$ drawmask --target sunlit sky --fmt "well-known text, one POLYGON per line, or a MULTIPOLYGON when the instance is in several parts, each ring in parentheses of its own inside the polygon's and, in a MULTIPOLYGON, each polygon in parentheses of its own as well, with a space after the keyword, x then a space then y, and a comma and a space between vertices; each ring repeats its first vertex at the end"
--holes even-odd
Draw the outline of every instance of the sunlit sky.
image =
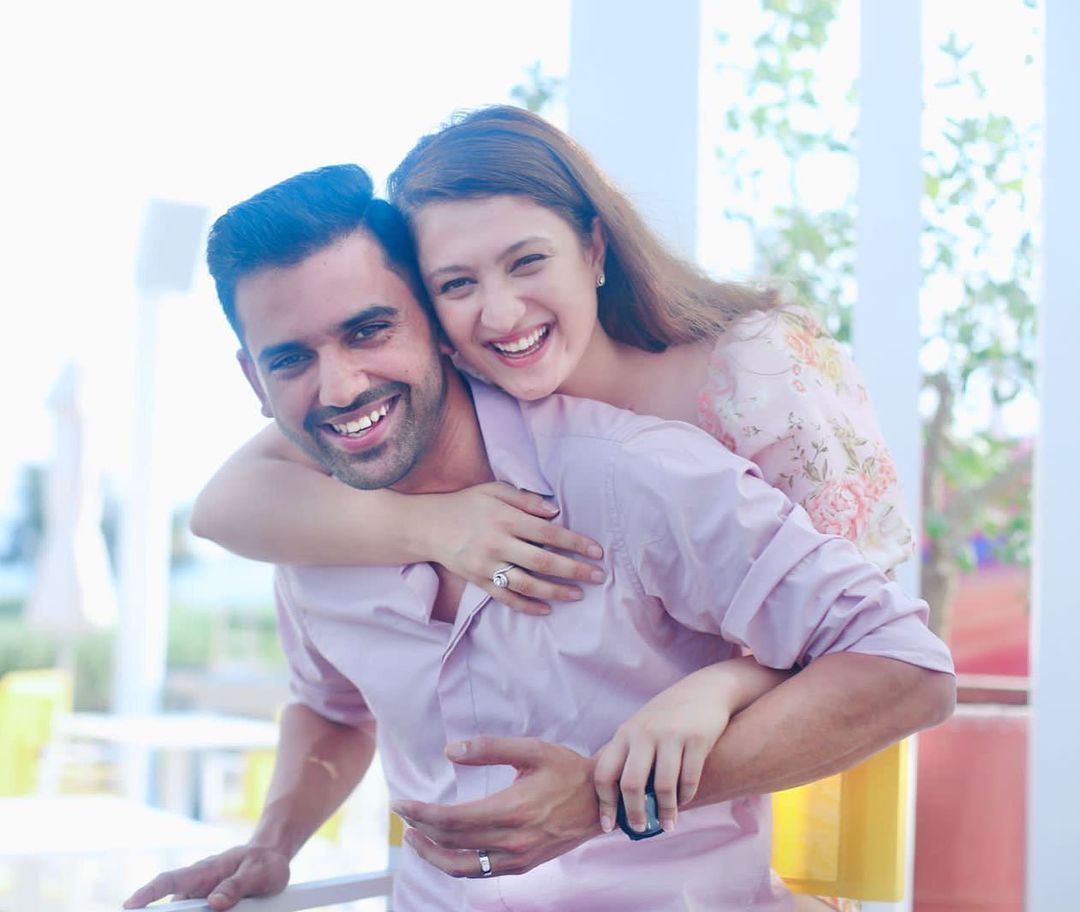
MULTIPOLYGON (((541 58, 550 72, 566 73, 569 4, 470 0, 466 2, 254 2, 116 3, 88 4, 41 2, 5 7, 0 63, 8 104, 2 193, 5 264, 9 354, 0 367, 6 430, 0 458, 0 487, 10 488, 16 464, 49 458, 53 423, 42 402, 66 358, 82 363, 90 440, 101 464, 120 475, 129 456, 135 298, 132 265, 146 200, 152 196, 206 205, 212 214, 291 173, 335 161, 363 163, 379 184, 419 135, 437 127, 454 109, 504 101, 532 62, 541 58)), ((217 462, 263 422, 232 358, 235 346, 200 262, 196 286, 188 297, 162 302, 158 367, 161 468, 176 501, 190 499, 217 462)))
MULTIPOLYGON (((187 0, 184 4, 40 2, 6 5, 0 16, 0 73, 5 89, 2 184, 6 356, 0 363, 5 432, 0 451, 0 513, 10 513, 18 465, 48 460, 53 444, 52 419, 44 400, 67 360, 81 365, 91 453, 113 478, 123 479, 130 456, 136 295, 132 279, 136 246, 147 199, 155 197, 204 205, 214 217, 229 205, 292 173, 332 162, 359 161, 380 183, 420 134, 435 128, 455 110, 506 100, 535 60, 550 74, 567 74, 569 0, 436 0, 272 2, 187 0)), ((190 294, 162 302, 157 364, 159 469, 175 504, 187 503, 219 462, 264 422, 233 361, 234 343, 200 262, 190 294)), ((926 5, 927 31, 945 36, 944 11, 976 38, 988 61, 1005 55, 1020 1, 957 2, 926 5)), ((739 274, 749 268, 750 244, 724 229, 710 200, 709 162, 703 162, 702 249, 717 252, 701 258, 709 268, 739 274)), ((752 0, 705 0, 706 29, 720 16, 724 26, 753 34, 758 4, 752 0)), ((709 113, 723 108, 717 83, 702 82, 702 129, 707 138, 723 127, 709 113)), ((856 20, 850 15, 839 25, 838 41, 852 51, 832 79, 847 79, 854 70, 856 20)), ((1021 93, 1013 102, 1023 105, 1024 81, 1004 72, 1000 91, 1021 93)), ((703 72, 713 72, 719 50, 703 55, 703 72)))

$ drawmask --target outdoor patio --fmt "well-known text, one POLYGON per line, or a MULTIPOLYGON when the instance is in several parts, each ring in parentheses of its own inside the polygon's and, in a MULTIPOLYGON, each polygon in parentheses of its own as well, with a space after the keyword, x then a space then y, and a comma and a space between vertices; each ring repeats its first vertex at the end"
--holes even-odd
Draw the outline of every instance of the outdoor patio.
MULTIPOLYGON (((1080 665, 1071 653, 1080 633, 1080 613, 1071 543, 1080 494, 1073 454, 1080 452, 1072 347, 1080 334, 1080 280, 1073 264, 1073 220, 1080 207, 1080 79, 1075 48, 1080 45, 1080 6, 1068 0, 1044 0, 1046 117, 1040 315, 1040 435, 1036 446, 1034 499, 1035 549, 1030 576, 992 567, 964 577, 950 632, 961 683, 956 718, 916 739, 907 808, 905 895, 901 900, 865 902, 865 912, 1061 912, 1076 907, 1070 875, 1080 834, 1071 776, 1080 763, 1080 731, 1073 702, 1080 689, 1080 665)), ((215 674, 166 672, 168 613, 167 523, 149 476, 136 480, 124 513, 138 534, 126 544, 139 572, 124 577, 114 594, 119 614, 115 677, 121 697, 107 713, 74 712, 69 655, 42 677, 0 682, 0 912, 116 912, 123 898, 156 873, 241 842, 257 816, 277 735, 275 715, 288 695, 283 673, 223 662, 215 674)), ((923 455, 918 399, 921 191, 920 3, 860 2, 857 277, 853 346, 908 496, 908 513, 917 518, 923 455)), ((680 251, 695 256, 699 207, 701 0, 662 5, 642 0, 571 0, 568 130, 627 188, 680 251)), ((236 912, 275 912, 326 907, 348 912, 386 910, 393 855, 387 797, 377 769, 295 861, 290 890, 278 899, 244 900, 236 912)), ((148 434, 155 405, 152 382, 135 399, 135 424, 148 434)), ((140 300, 150 339, 161 292, 147 286, 140 300)), ((205 213, 187 211, 190 254, 200 245, 205 213)), ((206 903, 192 899, 163 906, 170 912, 206 912, 206 903)), ((902 568, 901 583, 916 591, 919 571, 914 561, 902 568)), ((154 345, 144 341, 144 358, 153 374, 154 345)))

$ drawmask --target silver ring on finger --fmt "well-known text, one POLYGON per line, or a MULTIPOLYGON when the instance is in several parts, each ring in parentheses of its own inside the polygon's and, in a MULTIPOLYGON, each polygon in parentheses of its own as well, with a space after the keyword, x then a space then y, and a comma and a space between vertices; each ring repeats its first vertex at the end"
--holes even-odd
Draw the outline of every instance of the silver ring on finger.
POLYGON ((489 877, 493 875, 493 871, 488 851, 477 850, 476 854, 480 865, 481 877, 489 877))
POLYGON ((509 564, 493 572, 491 579, 494 586, 501 589, 505 589, 509 587, 509 579, 507 574, 511 570, 516 568, 515 564, 509 564))

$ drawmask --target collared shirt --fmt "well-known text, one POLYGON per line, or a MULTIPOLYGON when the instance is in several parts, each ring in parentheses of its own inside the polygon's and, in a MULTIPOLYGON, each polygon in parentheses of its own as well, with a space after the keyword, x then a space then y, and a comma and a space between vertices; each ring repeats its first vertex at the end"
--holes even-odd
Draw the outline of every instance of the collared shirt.
MULTIPOLYGON (((605 544, 606 583, 586 587, 583 601, 557 606, 549 617, 524 616, 493 602, 478 587, 466 586, 453 624, 431 618, 438 580, 428 564, 372 568, 279 568, 277 581, 279 619, 296 697, 324 716, 350 725, 376 718, 381 758, 391 796, 445 804, 480 799, 512 784, 512 768, 454 766, 443 757, 445 744, 479 735, 537 737, 591 756, 646 701, 692 671, 749 649, 762 664, 786 669, 841 650, 890 657, 934 670, 953 671, 948 649, 925 628, 927 606, 890 582, 849 541, 816 532, 804 511, 762 480, 758 469, 692 426, 640 417, 600 403, 559 396, 524 404, 476 382, 473 396, 492 470, 499 479, 550 497, 562 508, 557 521, 605 544)), ((771 874, 768 798, 749 797, 684 811, 674 832, 633 844, 621 832, 600 836, 522 876, 457 881, 425 863, 405 846, 395 882, 394 907, 409 912, 476 909, 506 912, 788 909, 791 898, 771 874)))

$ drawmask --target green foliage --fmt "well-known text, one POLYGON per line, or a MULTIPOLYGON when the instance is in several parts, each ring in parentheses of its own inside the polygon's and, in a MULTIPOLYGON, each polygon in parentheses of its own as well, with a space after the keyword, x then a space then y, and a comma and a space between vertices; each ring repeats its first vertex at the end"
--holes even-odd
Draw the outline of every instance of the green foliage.
POLYGON ((55 640, 42 633, 28 629, 18 618, 2 618, 0 622, 0 675, 15 670, 31 669, 51 666, 55 663, 57 655, 57 645, 55 640))
MULTIPOLYGON (((166 665, 170 669, 209 669, 223 659, 267 666, 279 666, 283 663, 273 612, 214 614, 201 609, 174 604, 170 610, 166 665)), ((52 667, 60 661, 61 643, 56 635, 30 629, 21 619, 22 605, 17 600, 0 601, 0 676, 12 670, 52 667)), ((103 711, 110 707, 114 666, 114 637, 111 630, 84 633, 75 639, 75 709, 103 711)))
POLYGON ((948 118, 938 148, 929 148, 924 156, 926 193, 923 208, 926 217, 924 266, 928 277, 961 277, 963 295, 934 319, 931 332, 949 345, 949 356, 943 367, 954 389, 966 394, 975 379, 987 383, 994 406, 1003 405, 1034 388, 1035 308, 1029 292, 1033 282, 1034 242, 1030 229, 1022 230, 1014 237, 1002 239, 1003 220, 994 217, 1006 206, 1019 215, 1027 211, 1024 176, 1031 172, 1037 150, 1034 128, 1023 129, 1012 120, 989 109, 986 88, 978 73, 964 69, 969 48, 961 47, 954 34, 938 49, 951 60, 956 75, 936 87, 941 91, 967 90, 985 110, 959 118, 948 118))
POLYGON ((96 631, 82 636, 76 646, 76 664, 75 709, 82 711, 105 711, 110 708, 111 700, 115 651, 112 631, 96 631))
MULTIPOLYGON (((837 0, 763 0, 762 8, 771 14, 765 31, 754 40, 755 63, 747 69, 723 63, 720 70, 736 71, 746 89, 742 101, 723 112, 729 139, 716 155, 732 189, 731 204, 724 210, 727 218, 745 223, 753 233, 761 272, 788 285, 788 296, 816 312, 833 334, 846 342, 850 337, 851 300, 854 294, 854 182, 837 207, 825 210, 813 209, 802 199, 799 177, 805 165, 819 155, 850 154, 853 133, 823 119, 823 100, 817 85, 816 72, 837 12, 837 0), (776 185, 785 185, 784 201, 767 206, 761 201, 776 197, 776 185)), ((844 99, 827 99, 833 108, 844 99)))
POLYGON ((170 610, 166 660, 168 668, 190 668, 209 667, 211 660, 215 618, 212 613, 174 605, 170 610))
POLYGON ((534 113, 540 113, 560 96, 564 87, 564 80, 544 73, 540 61, 536 60, 525 72, 525 81, 513 87, 510 94, 513 99, 521 106, 534 113))
MULTIPOLYGON (((978 530, 992 542, 1001 560, 1024 563, 1030 552, 1029 452, 994 426, 961 426, 960 416, 981 396, 992 414, 1034 388, 1035 309, 1032 297, 1036 243, 1026 219, 1037 150, 1037 131, 992 108, 984 78, 970 65, 970 47, 953 34, 937 48, 951 66, 951 75, 934 87, 962 115, 948 118, 937 133, 931 125, 924 157, 923 262, 927 293, 923 324, 926 362, 938 361, 925 379, 938 404, 926 423, 925 533, 934 559, 960 570, 972 566, 971 535, 978 530)), ((787 280, 792 297, 820 313, 830 329, 843 340, 850 335, 850 303, 854 296, 854 186, 834 209, 811 209, 801 200, 800 170, 816 155, 851 155, 854 130, 822 119, 817 73, 840 7, 839 0, 761 0, 769 24, 755 42, 756 61, 737 70, 746 91, 723 115, 730 137, 716 154, 733 190, 729 217, 744 221, 754 232, 761 271, 787 280), (766 209, 760 199, 777 197, 776 187, 787 179, 783 202, 766 209)), ((844 109, 844 99, 832 99, 830 110, 844 109)))
MULTIPOLYGON (((1022 124, 992 108, 984 80, 968 61, 971 49, 952 34, 937 48, 950 65, 951 75, 935 86, 963 116, 947 117, 924 154, 924 270, 928 283, 939 282, 942 288, 958 285, 960 294, 926 314, 926 330, 946 356, 936 368, 935 384, 961 406, 976 394, 987 397, 992 415, 1022 394, 1033 395, 1035 378, 1036 312, 1033 296, 1036 245, 1030 225, 1030 189, 1025 179, 1037 169, 1038 128, 1022 124)), ((935 447, 939 461, 926 469, 931 479, 937 474, 943 483, 927 497, 955 520, 939 542, 965 570, 970 562, 969 534, 977 529, 992 542, 998 558, 1007 562, 1027 563, 1030 555, 1031 517, 1028 451, 993 426, 969 428, 963 435, 948 421, 935 447)))

